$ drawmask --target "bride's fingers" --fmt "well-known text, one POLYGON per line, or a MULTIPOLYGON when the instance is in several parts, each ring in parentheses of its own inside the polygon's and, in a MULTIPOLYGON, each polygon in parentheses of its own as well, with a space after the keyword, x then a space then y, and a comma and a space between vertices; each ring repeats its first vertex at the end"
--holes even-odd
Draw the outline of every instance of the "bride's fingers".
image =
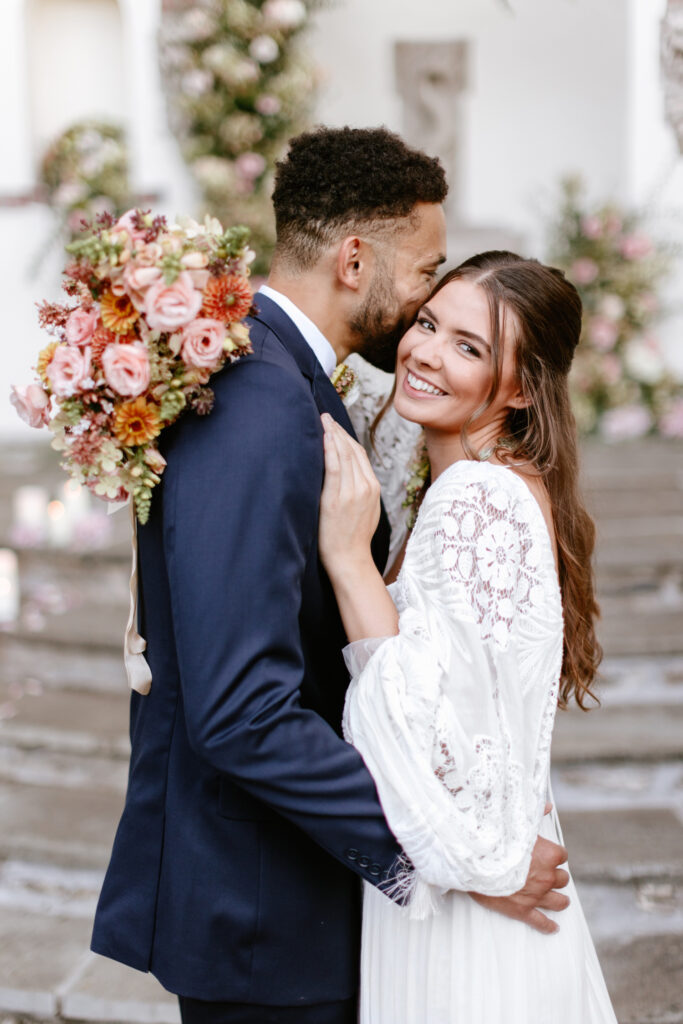
POLYGON ((331 497, 338 500, 342 485, 342 465, 334 431, 330 425, 335 422, 328 417, 330 423, 326 423, 325 414, 322 418, 324 429, 324 437, 323 441, 324 447, 325 470, 324 491, 331 497))
POLYGON ((365 482, 358 456, 359 446, 342 427, 334 423, 334 435, 341 464, 342 485, 348 498, 357 498, 364 492, 365 482))

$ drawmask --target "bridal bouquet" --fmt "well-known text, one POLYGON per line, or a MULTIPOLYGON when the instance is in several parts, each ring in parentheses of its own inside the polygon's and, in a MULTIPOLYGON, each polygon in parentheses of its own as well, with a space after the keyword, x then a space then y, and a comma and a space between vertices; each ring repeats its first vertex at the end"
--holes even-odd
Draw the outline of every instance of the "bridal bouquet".
POLYGON ((140 523, 148 520, 153 488, 159 482, 166 463, 157 446, 159 434, 189 408, 202 415, 210 412, 214 398, 208 380, 227 363, 251 351, 248 328, 240 322, 252 308, 252 292, 247 278, 254 253, 247 247, 248 229, 239 226, 224 231, 219 222, 208 217, 202 226, 191 220, 169 226, 164 218, 133 209, 116 221, 106 214, 67 249, 72 258, 65 271, 64 289, 70 300, 64 303, 43 302, 39 307, 40 323, 54 338, 37 356, 36 381, 23 389, 13 388, 11 399, 20 417, 32 427, 47 425, 55 436, 51 446, 62 453, 62 464, 72 477, 109 502, 131 498, 140 523))

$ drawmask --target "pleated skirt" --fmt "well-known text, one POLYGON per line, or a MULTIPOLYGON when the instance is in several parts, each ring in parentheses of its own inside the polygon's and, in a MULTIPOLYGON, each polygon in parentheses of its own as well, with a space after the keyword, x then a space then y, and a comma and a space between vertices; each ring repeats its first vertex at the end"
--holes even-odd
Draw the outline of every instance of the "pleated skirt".
MULTIPOLYGON (((453 892, 444 899, 440 912, 424 920, 411 920, 407 913, 369 885, 364 886, 360 1011, 360 1024, 617 1024, 595 950, 573 881, 564 889, 571 901, 568 910, 551 915, 561 928, 555 935, 547 936, 480 906, 465 894, 453 892)), ((548 816, 544 821, 543 834, 557 841, 557 828, 548 816)))

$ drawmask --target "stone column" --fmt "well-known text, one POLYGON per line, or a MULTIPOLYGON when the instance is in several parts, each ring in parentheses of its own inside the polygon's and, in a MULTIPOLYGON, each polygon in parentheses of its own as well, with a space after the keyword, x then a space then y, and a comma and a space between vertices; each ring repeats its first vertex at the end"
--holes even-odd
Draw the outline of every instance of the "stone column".
POLYGON ((683 0, 668 0, 667 10, 662 22, 661 45, 661 57, 666 115, 675 135, 679 150, 683 155, 683 0))
POLYGON ((2 0, 2 32, 0 36, 0 121, 3 127, 3 156, 0 162, 0 194, 22 194, 31 190, 34 186, 33 157, 30 130, 29 82, 27 56, 26 31, 26 0, 2 0))
POLYGON ((119 0, 123 20, 126 69, 129 103, 127 130, 130 149, 132 178, 135 191, 144 198, 143 203, 160 209, 169 215, 194 213, 197 205, 196 190, 180 156, 175 140, 170 133, 159 65, 158 36, 162 9, 168 9, 169 0, 119 0))

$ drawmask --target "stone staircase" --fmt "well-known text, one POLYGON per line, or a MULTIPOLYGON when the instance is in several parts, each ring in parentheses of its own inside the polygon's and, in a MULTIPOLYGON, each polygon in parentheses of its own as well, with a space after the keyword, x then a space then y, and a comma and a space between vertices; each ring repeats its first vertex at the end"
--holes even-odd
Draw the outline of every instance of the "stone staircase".
MULTIPOLYGON (((107 549, 84 556, 55 551, 21 553, 22 616, 17 628, 0 632, 0 1024, 25 1020, 173 1024, 178 1020, 176 1002, 154 979, 88 953, 92 914, 123 799, 127 766, 127 696, 120 653, 127 598, 127 517, 113 516, 114 534, 107 549)), ((643 444, 585 450, 586 485, 599 528, 599 590, 604 615, 600 633, 606 650, 601 709, 586 714, 574 710, 559 714, 554 744, 553 785, 572 865, 621 1024, 672 1024, 683 1019, 683 445, 643 444)), ((9 501, 13 488, 36 479, 60 481, 49 450, 0 450, 0 544, 9 527, 9 501)))

